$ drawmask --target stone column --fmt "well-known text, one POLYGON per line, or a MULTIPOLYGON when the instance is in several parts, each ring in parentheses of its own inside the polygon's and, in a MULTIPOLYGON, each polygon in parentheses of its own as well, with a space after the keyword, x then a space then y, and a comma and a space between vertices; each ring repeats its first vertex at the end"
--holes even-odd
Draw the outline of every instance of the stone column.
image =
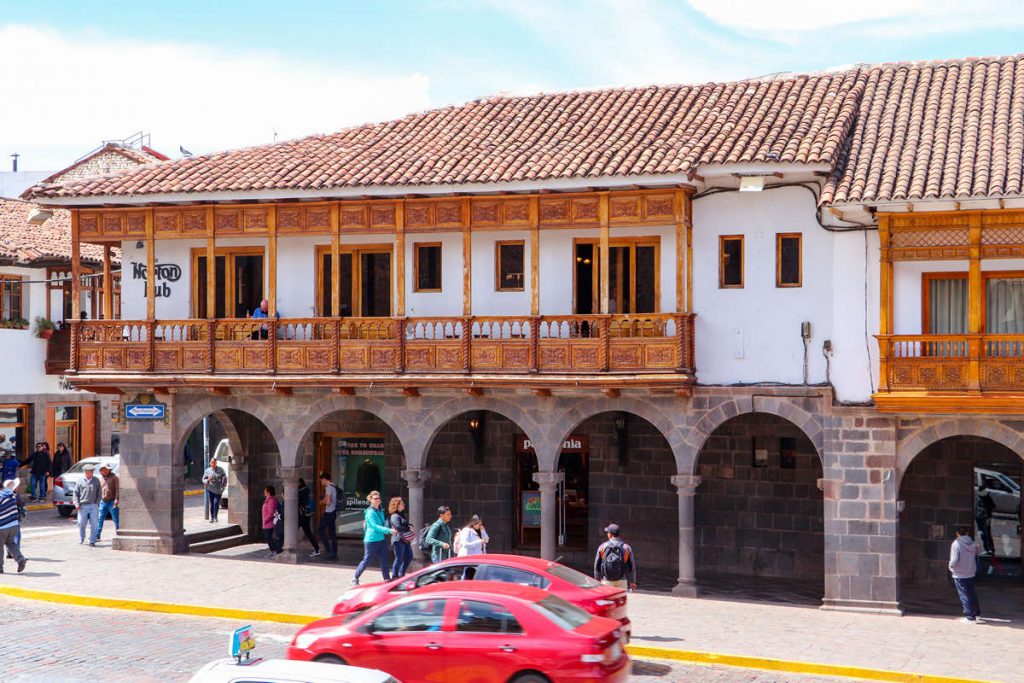
POLYGON ((173 452, 175 440, 174 406, 168 401, 166 420, 135 420, 126 422, 121 434, 119 475, 121 482, 120 506, 121 526, 113 540, 113 549, 173 554, 188 552, 188 545, 183 524, 184 492, 184 458, 173 452))
POLYGON ((558 484, 564 479, 564 472, 537 472, 533 474, 534 481, 538 483, 541 494, 541 558, 549 560, 554 560, 556 556, 557 530, 556 525, 556 493, 558 484))
POLYGON ((676 475, 671 477, 671 482, 677 488, 678 498, 678 572, 677 583, 672 592, 677 595, 688 597, 697 597, 698 591, 695 574, 695 543, 694 502, 697 487, 701 484, 701 477, 692 475, 676 475))
POLYGON ((281 473, 283 481, 284 513, 284 528, 283 551, 277 560, 290 563, 297 563, 298 559, 297 547, 299 530, 298 519, 298 469, 282 468, 281 473))
POLYGON ((424 489, 426 481, 431 477, 428 469, 406 469, 401 472, 402 478, 406 481, 409 493, 407 511, 412 529, 417 535, 417 539, 413 543, 413 559, 412 566, 419 567, 423 565, 423 553, 418 546, 418 535, 425 523, 424 498, 424 489))

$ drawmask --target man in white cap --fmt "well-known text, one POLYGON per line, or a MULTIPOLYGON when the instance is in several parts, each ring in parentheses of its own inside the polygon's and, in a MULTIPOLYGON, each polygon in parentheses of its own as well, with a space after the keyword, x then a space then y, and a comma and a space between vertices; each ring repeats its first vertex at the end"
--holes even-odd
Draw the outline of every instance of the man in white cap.
MULTIPOLYGON (((21 482, 16 478, 4 481, 3 486, 0 490, 0 546, 5 547, 9 555, 16 561, 19 573, 24 570, 27 560, 21 552, 19 540, 20 522, 22 512, 21 503, 16 491, 21 482)), ((0 573, 3 573, 4 556, 0 550, 0 573)))
POLYGON ((88 522, 90 529, 89 543, 91 547, 96 545, 98 510, 103 488, 98 478, 94 476, 95 465, 87 464, 83 467, 84 477, 78 481, 73 492, 73 496, 75 507, 78 512, 78 524, 80 535, 80 544, 85 543, 85 529, 88 522))

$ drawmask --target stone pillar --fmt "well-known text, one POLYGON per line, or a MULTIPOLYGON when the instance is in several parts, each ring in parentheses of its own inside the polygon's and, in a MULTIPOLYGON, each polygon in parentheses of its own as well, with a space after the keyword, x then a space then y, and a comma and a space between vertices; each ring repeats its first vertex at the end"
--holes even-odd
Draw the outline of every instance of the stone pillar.
POLYGON ((277 560, 290 563, 297 563, 298 559, 297 547, 299 530, 298 517, 298 477, 299 473, 297 469, 283 468, 281 474, 283 481, 284 513, 284 528, 283 551, 277 560))
POLYGON ((557 533, 556 502, 556 493, 558 484, 564 479, 564 472, 537 472, 533 474, 534 481, 538 483, 541 494, 541 558, 548 560, 554 560, 556 556, 557 533))
POLYGON ((672 592, 677 595, 688 597, 697 597, 698 593, 695 572, 695 544, 694 502, 697 487, 701 484, 701 477, 692 475, 676 475, 671 477, 672 484, 677 488, 678 498, 678 572, 677 583, 672 592))
POLYGON ((184 504, 184 458, 174 452, 175 435, 174 408, 168 400, 166 420, 135 420, 126 422, 121 434, 119 475, 121 482, 120 507, 120 528, 113 540, 113 549, 171 554, 188 552, 188 542, 184 534, 183 512, 184 504))
POLYGON ((413 543, 413 561, 412 566, 422 566, 424 558, 418 543, 418 535, 425 523, 424 498, 424 489, 426 481, 431 477, 428 469, 406 469, 401 472, 402 478, 406 481, 409 493, 407 511, 412 529, 417 534, 417 538, 413 543))
MULTIPOLYGON (((228 486, 229 490, 228 503, 228 519, 229 523, 238 525, 242 532, 254 540, 262 540, 260 526, 261 518, 252 516, 250 499, 252 492, 250 486, 251 475, 250 466, 253 461, 249 459, 244 445, 237 452, 233 442, 229 472, 228 486)), ((247 444, 248 439, 242 443, 247 444)))

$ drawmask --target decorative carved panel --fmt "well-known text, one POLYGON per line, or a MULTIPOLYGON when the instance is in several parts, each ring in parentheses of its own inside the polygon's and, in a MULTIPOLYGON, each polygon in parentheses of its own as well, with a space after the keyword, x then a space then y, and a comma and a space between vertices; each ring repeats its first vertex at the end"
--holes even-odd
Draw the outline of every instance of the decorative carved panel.
POLYGON ((368 358, 368 349, 366 345, 361 345, 355 346, 344 344, 339 347, 339 365, 342 370, 357 371, 364 371, 369 367, 368 358))
POLYGON ((177 210, 158 210, 154 212, 154 235, 161 237, 177 236, 180 232, 179 223, 179 216, 180 212, 177 210))
POLYGON ((440 202, 436 204, 436 222, 439 227, 460 227, 462 222, 462 203, 458 201, 450 201, 448 202, 440 202))
POLYGON ((397 364, 398 352, 397 348, 393 347, 379 347, 375 346, 370 348, 370 368, 374 370, 394 370, 397 364))
POLYGON ((342 230, 354 230, 365 229, 369 227, 368 214, 368 207, 365 205, 350 205, 342 204, 340 211, 340 222, 342 230))
POLYGON ((324 230, 331 231, 331 208, 327 206, 307 206, 305 210, 306 227, 307 231, 315 230, 319 231, 324 230))
POLYGON ((197 371, 205 371, 208 366, 209 360, 209 354, 207 350, 203 349, 185 349, 183 353, 183 361, 182 363, 183 369, 197 371))
POLYGON ((505 199, 502 204, 504 211, 504 222, 506 225, 513 224, 526 225, 529 221, 529 200, 525 199, 521 200, 515 199, 505 199))
POLYGON ((434 221, 434 206, 430 203, 425 202, 421 203, 410 203, 405 204, 405 224, 407 229, 421 227, 433 227, 434 221))
POLYGON ((269 212, 267 207, 261 207, 250 209, 243 209, 243 231, 247 233, 263 233, 268 230, 269 220, 268 214, 269 212))
POLYGON ((383 204, 381 205, 372 205, 370 208, 370 229, 392 228, 396 228, 396 209, 394 204, 383 204))
POLYGON ((571 205, 569 199, 554 199, 540 198, 539 203, 540 221, 542 225, 545 223, 568 223, 571 217, 570 210, 571 205))
POLYGON ((573 209, 573 222, 578 223, 597 222, 599 218, 599 199, 595 197, 593 198, 577 199, 573 199, 572 203, 573 209))
POLYGON ((83 213, 79 213, 79 228, 80 236, 84 237, 97 236, 100 234, 99 217, 96 213, 83 213))
POLYGON ((501 204, 497 199, 492 201, 473 201, 471 208, 471 223, 475 226, 497 226, 500 222, 501 204))
POLYGON ((641 216, 641 199, 639 195, 630 195, 619 197, 612 195, 609 200, 609 218, 610 222, 618 222, 631 223, 640 220, 641 216))
POLYGON ((670 194, 658 195, 644 195, 644 218, 649 221, 656 219, 663 219, 668 222, 675 221, 674 202, 674 197, 670 194))
POLYGON ((217 234, 228 233, 235 233, 241 231, 241 213, 239 209, 233 208, 228 208, 224 209, 216 208, 214 215, 215 230, 217 234))
POLYGON ((302 208, 298 206, 279 206, 277 210, 277 229, 279 233, 284 232, 300 232, 302 227, 302 208))
POLYGON ((102 232, 104 236, 118 236, 123 234, 123 214, 117 213, 109 213, 103 215, 102 232))
POLYGON ((145 212, 139 211, 134 212, 128 212, 126 215, 126 235, 133 236, 143 237, 146 233, 146 217, 145 212))

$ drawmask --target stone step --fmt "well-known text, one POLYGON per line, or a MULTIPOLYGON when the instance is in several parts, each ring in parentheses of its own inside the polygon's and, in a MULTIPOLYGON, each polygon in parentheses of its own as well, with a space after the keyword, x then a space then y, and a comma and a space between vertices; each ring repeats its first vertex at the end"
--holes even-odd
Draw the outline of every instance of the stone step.
POLYGON ((191 546, 202 543, 242 534, 240 526, 236 524, 218 524, 209 528, 193 531, 186 530, 185 536, 191 546))
POLYGON ((244 534, 239 533, 237 534, 199 542, 191 542, 189 548, 189 553, 197 553, 201 554, 217 552, 241 545, 244 545, 252 542, 250 538, 244 534))

